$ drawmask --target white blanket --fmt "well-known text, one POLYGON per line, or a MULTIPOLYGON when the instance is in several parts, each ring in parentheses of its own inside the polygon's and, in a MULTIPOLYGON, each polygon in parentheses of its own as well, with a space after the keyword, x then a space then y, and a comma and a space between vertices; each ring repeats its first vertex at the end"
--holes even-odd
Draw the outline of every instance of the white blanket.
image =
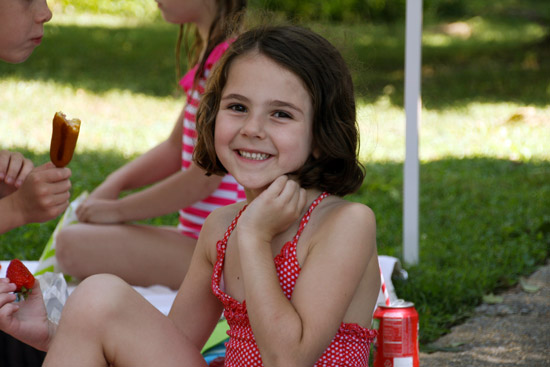
MULTIPOLYGON (((167 315, 176 296, 176 291, 164 286, 156 285, 155 286, 143 287, 134 286, 133 288, 137 291, 152 304, 163 313, 167 315)), ((381 255, 379 258, 379 262, 390 298, 393 301, 397 299, 394 287, 391 280, 391 277, 394 272, 401 269, 399 261, 397 258, 381 255)), ((10 261, 0 261, 1 268, 0 271, 0 278, 5 277, 6 271, 10 261)), ((38 261, 23 261, 30 271, 34 272, 38 264, 38 261)), ((69 283, 68 287, 69 295, 75 288, 77 284, 69 283)), ((382 292, 379 293, 378 303, 384 303, 385 298, 382 292)))
MULTIPOLYGON (((157 308, 162 312, 167 315, 175 298, 176 292, 165 286, 155 285, 157 286, 145 287, 140 287, 134 286, 135 289, 157 308)), ((31 272, 34 272, 39 261, 23 261, 23 262, 31 272)), ((6 271, 10 261, 0 261, 1 268, 0 273, 0 277, 5 277, 6 271)), ((68 287, 69 295, 75 288, 77 284, 69 283, 68 287)))

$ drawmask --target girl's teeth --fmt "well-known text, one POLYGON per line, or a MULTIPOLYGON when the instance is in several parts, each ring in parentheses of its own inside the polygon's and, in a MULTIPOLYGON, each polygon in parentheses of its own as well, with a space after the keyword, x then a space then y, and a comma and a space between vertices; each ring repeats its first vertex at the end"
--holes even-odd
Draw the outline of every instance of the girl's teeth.
POLYGON ((268 158, 269 156, 268 154, 262 153, 255 153, 243 151, 239 151, 239 153, 242 157, 253 160, 264 160, 268 158))

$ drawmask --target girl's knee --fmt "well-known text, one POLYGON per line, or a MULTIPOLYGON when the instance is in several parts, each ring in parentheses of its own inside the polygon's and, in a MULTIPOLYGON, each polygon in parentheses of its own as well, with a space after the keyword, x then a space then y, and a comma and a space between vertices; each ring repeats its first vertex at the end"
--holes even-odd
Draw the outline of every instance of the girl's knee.
POLYGON ((78 262, 80 261, 77 248, 79 233, 79 225, 75 224, 62 229, 56 236, 56 253, 55 255, 61 270, 65 273, 73 275, 78 277, 78 262))
POLYGON ((121 279, 113 275, 107 274, 92 275, 81 282, 68 299, 63 311, 62 319, 74 319, 78 322, 83 323, 90 323, 93 327, 98 327, 104 322, 108 322, 117 318, 118 313, 123 312, 126 292, 132 291, 131 287, 121 279))
POLYGON ((56 243, 56 255, 57 259, 60 263, 64 263, 69 258, 70 249, 70 245, 72 241, 74 229, 70 227, 65 228, 61 229, 57 234, 55 239, 56 243))

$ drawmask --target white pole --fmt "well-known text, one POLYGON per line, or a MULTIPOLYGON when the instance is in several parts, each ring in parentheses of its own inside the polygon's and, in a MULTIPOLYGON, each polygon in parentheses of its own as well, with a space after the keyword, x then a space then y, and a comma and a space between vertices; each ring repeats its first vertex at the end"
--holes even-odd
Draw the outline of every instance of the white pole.
POLYGON ((404 262, 410 264, 417 264, 419 260, 418 242, 419 238, 419 129, 421 118, 421 50, 422 28, 422 0, 407 0, 406 11, 406 39, 405 62, 405 102, 406 124, 406 150, 404 168, 404 188, 403 227, 403 252, 404 262))

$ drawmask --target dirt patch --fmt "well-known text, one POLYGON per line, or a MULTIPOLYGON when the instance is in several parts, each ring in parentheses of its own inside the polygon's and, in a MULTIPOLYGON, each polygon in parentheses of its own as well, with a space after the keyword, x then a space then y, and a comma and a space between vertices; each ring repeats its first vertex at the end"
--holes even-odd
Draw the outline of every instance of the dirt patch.
POLYGON ((476 309, 476 314, 465 323, 453 328, 451 332, 430 345, 437 352, 420 354, 420 366, 425 367, 457 366, 480 367, 537 367, 550 366, 550 262, 528 277, 523 283, 499 295, 502 299, 497 303, 492 304, 484 303, 476 309))

